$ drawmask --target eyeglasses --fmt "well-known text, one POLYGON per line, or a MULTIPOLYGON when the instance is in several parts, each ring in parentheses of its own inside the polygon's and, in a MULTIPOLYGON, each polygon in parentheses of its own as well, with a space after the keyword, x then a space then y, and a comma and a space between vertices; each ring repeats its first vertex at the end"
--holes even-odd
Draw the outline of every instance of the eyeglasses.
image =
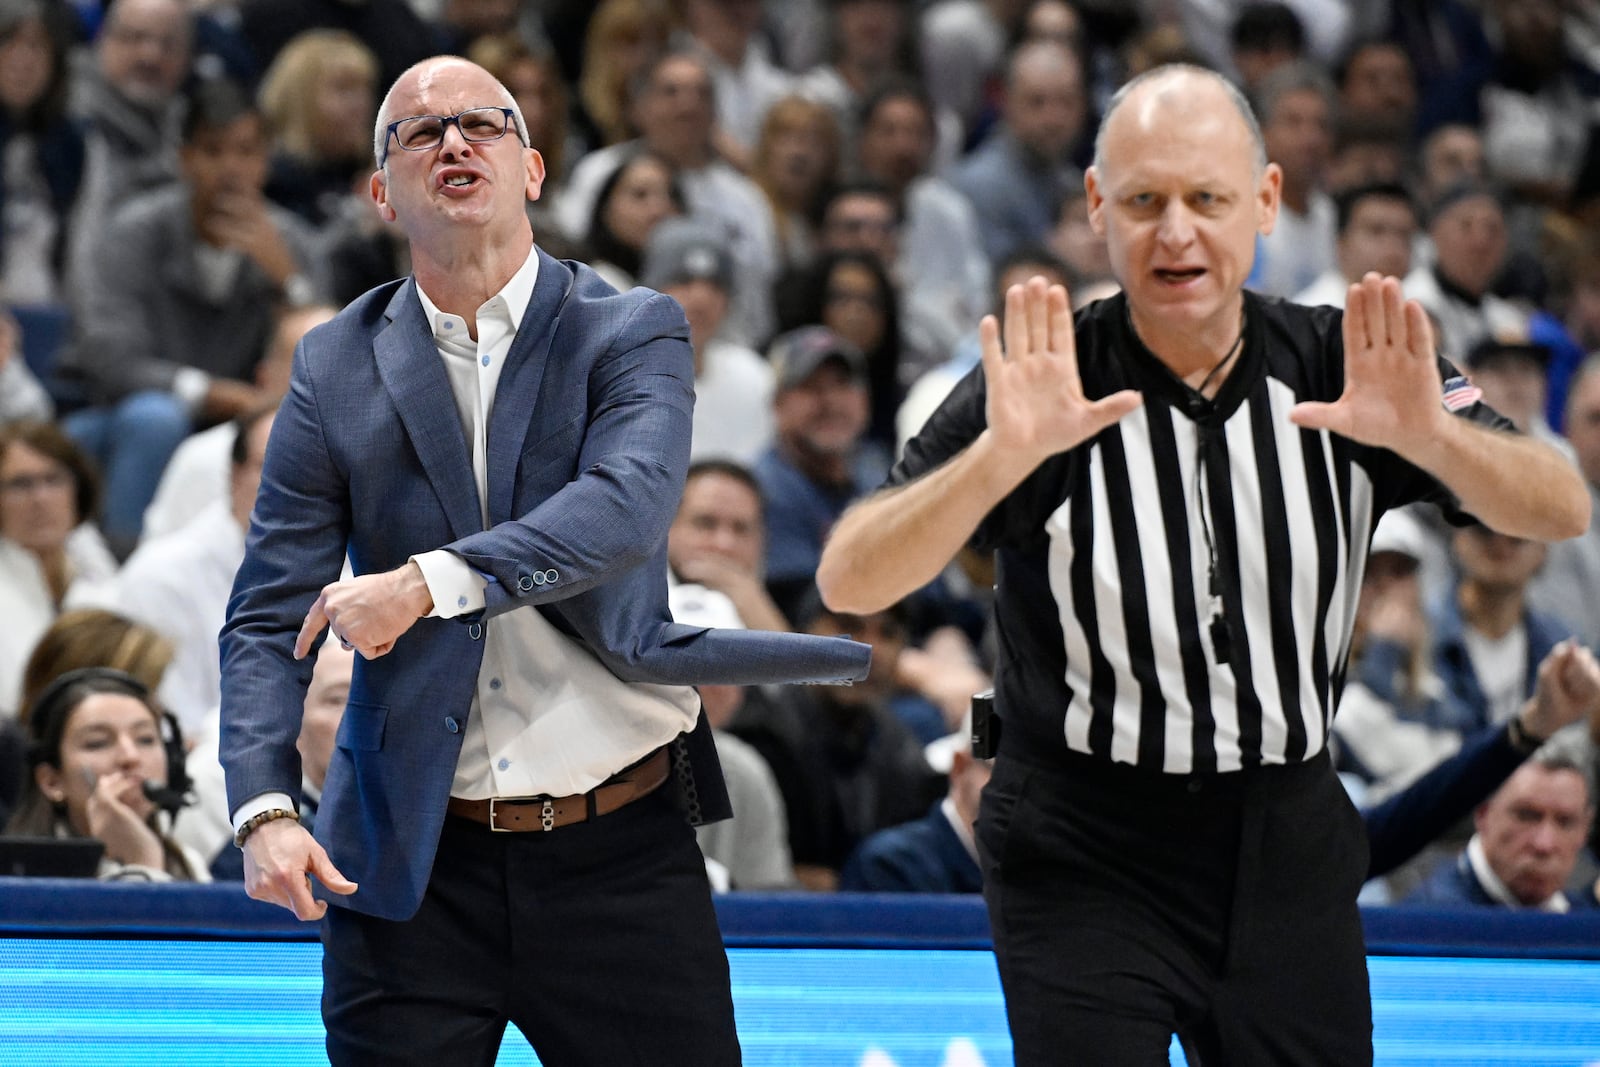
POLYGON ((63 471, 52 471, 34 475, 22 475, 0 481, 0 494, 21 496, 37 490, 58 491, 69 487, 74 483, 70 473, 63 471))
POLYGON ((390 138, 406 151, 423 151, 435 148, 441 144, 449 127, 454 124, 466 141, 478 143, 497 140, 505 136, 511 124, 514 113, 512 109, 504 107, 480 107, 466 110, 451 116, 421 115, 401 119, 388 125, 380 166, 386 162, 390 138))

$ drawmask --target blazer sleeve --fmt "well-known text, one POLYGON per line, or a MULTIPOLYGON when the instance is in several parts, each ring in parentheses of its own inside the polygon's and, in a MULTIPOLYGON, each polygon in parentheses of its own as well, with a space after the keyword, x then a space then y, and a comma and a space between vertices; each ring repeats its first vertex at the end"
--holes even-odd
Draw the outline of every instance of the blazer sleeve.
POLYGON ((304 615, 322 587, 340 577, 350 526, 347 479, 333 458, 323 435, 306 348, 309 338, 296 351, 289 391, 276 416, 263 463, 261 484, 247 539, 245 557, 236 576, 226 621, 220 635, 222 678, 220 756, 226 772, 229 810, 263 792, 300 793, 301 767, 296 745, 313 658, 295 661, 292 650, 304 615))
POLYGON ((574 429, 583 433, 577 476, 521 516, 443 546, 492 578, 486 592, 486 614, 493 615, 514 607, 569 599, 648 561, 663 543, 683 488, 688 462, 693 404, 693 367, 686 320, 675 302, 658 294, 636 308, 589 371, 589 411, 573 415, 574 429))

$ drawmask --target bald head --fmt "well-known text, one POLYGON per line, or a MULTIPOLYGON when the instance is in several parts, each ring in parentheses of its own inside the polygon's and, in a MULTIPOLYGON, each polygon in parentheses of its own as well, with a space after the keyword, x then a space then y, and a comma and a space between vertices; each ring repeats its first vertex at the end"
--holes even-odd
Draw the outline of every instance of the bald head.
POLYGON ((1045 159, 1055 159, 1074 149, 1082 130, 1086 108, 1081 66, 1077 56, 1069 49, 1054 41, 1034 41, 1018 47, 1008 67, 1005 120, 1017 140, 1045 159))
POLYGON ((384 150, 388 137, 388 124, 399 119, 410 117, 409 113, 390 116, 395 101, 415 98, 433 85, 464 77, 485 79, 495 87, 503 105, 512 109, 515 129, 524 147, 532 147, 523 115, 515 98, 501 82, 481 66, 456 56, 435 56, 418 62, 401 74, 385 95, 378 109, 374 132, 374 159, 387 161, 384 150))
POLYGON ((1153 129, 1162 114, 1183 116, 1200 122, 1230 115, 1241 122, 1253 148, 1254 172, 1259 175, 1267 163, 1265 143, 1259 124, 1244 94, 1227 79, 1213 71, 1187 64, 1166 64, 1141 74, 1121 87, 1109 102, 1096 139, 1093 166, 1103 172, 1109 144, 1117 137, 1153 129))

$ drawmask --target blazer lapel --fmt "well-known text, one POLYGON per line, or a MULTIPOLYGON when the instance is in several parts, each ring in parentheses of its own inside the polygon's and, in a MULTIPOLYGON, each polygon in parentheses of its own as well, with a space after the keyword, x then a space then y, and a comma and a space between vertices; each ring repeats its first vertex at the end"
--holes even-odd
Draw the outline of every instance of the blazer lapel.
POLYGON ((559 316, 575 280, 572 270, 540 249, 538 274, 532 295, 516 334, 499 381, 489 422, 488 447, 489 516, 491 524, 512 518, 517 468, 534 416, 551 343, 558 326, 559 316))
POLYGON ((416 295, 414 280, 409 280, 399 287, 385 312, 389 324, 375 337, 374 346, 379 374, 447 516, 454 536, 461 539, 483 529, 471 460, 448 379, 416 295))

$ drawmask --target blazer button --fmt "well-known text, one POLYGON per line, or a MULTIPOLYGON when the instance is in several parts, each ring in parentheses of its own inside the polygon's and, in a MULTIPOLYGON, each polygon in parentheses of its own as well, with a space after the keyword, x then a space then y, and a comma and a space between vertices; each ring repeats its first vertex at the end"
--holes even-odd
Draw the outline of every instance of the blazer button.
POLYGON ((558 581, 559 576, 557 571, 552 568, 543 572, 544 581, 548 584, 553 584, 558 581))
POLYGON ((483 633, 483 629, 481 623, 474 623, 469 626, 469 636, 471 640, 476 641, 481 639, 483 633))
POLYGON ((533 578, 526 574, 519 579, 518 588, 525 592, 531 590, 535 583, 533 578))
POLYGON ((445 717, 444 721, 445 727, 452 734, 460 732, 460 723, 453 717, 445 717))

